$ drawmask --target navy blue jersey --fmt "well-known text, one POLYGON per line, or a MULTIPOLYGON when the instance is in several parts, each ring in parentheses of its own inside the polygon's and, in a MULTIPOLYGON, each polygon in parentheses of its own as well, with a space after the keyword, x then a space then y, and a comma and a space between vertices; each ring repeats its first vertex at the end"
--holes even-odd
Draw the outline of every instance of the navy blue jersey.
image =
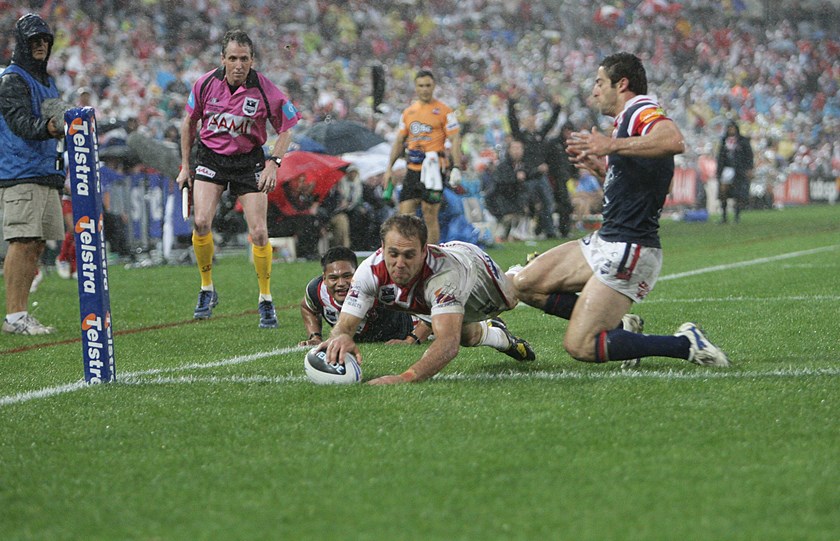
MULTIPOLYGON (((598 234, 607 242, 627 242, 649 247, 661 248, 658 232, 660 215, 674 174, 674 160, 672 156, 665 158, 646 158, 628 157, 611 154, 608 158, 604 189, 603 224, 598 234)), ((627 102, 623 111, 616 117, 612 136, 617 139, 647 134, 656 122, 668 119, 661 107, 652 97, 640 95, 627 102)))
MULTIPOLYGON (((357 328, 355 340, 359 342, 383 342, 393 339, 405 339, 414 328, 414 322, 412 316, 408 313, 392 311, 385 308, 377 303, 370 309, 357 328)), ((323 318, 331 327, 336 325, 342 306, 329 293, 326 286, 323 282, 323 276, 319 276, 312 279, 306 286, 305 301, 309 309, 323 318)))

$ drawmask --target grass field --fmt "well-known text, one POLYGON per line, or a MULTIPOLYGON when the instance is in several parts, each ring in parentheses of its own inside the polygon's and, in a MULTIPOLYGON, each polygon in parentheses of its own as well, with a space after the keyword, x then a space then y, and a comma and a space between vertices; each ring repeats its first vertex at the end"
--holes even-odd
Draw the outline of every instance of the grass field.
MULTIPOLYGON (((513 331, 531 341, 539 359, 520 365, 487 348, 465 349, 436 379, 419 385, 318 387, 303 378, 303 351, 294 345, 304 337, 298 306, 306 281, 320 271, 315 263, 275 264, 272 283, 281 329, 257 329, 255 276, 244 255, 222 258, 214 269, 221 300, 212 320, 196 323, 191 319, 198 286, 194 267, 110 268, 118 383, 96 386, 83 385, 76 284, 49 275, 32 299, 40 304, 35 315, 60 331, 51 337, 0 337, 0 540, 225 540, 229 539, 480 540, 510 539, 627 540, 839 540, 840 532, 840 206, 815 206, 746 214, 740 226, 663 222, 664 269, 654 293, 634 310, 646 320, 646 333, 670 334, 684 321, 699 321, 734 362, 730 369, 708 369, 671 359, 646 359, 638 370, 622 371, 617 363, 596 366, 573 361, 561 348, 565 322, 524 306, 504 317, 513 331)), ((365 379, 402 370, 419 357, 422 347, 363 345, 365 379)), ((527 252, 552 246, 514 243, 488 250, 504 268, 521 261, 527 252)))

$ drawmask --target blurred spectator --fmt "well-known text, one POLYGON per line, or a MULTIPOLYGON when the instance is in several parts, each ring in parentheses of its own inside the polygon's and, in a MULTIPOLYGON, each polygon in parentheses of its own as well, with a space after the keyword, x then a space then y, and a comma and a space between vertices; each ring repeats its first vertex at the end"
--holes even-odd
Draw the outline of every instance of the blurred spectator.
MULTIPOLYGON (((46 2, 56 15, 57 43, 49 64, 60 88, 91 88, 102 133, 110 117, 121 123, 138 116, 158 139, 172 120, 180 117, 190 85, 202 74, 216 66, 216 47, 224 28, 213 23, 223 17, 250 31, 256 43, 277 43, 276 53, 261 57, 260 66, 273 80, 284 81, 287 92, 304 113, 304 124, 328 116, 367 121, 372 115, 371 89, 358 82, 370 80, 370 58, 383 63, 387 85, 376 130, 392 142, 400 111, 393 101, 412 94, 416 66, 435 66, 442 102, 463 104, 455 111, 465 130, 479 135, 476 151, 502 152, 506 113, 502 87, 512 80, 522 89, 518 99, 527 109, 547 114, 555 98, 563 104, 566 118, 582 129, 602 121, 585 106, 590 82, 579 74, 594 71, 600 58, 618 42, 622 49, 646 51, 650 78, 657 83, 658 99, 684 131, 687 149, 714 146, 720 135, 720 118, 730 114, 753 141, 771 140, 779 158, 777 181, 794 168, 816 175, 827 167, 835 178, 840 167, 833 166, 840 138, 839 6, 823 2, 817 10, 790 0, 775 2, 724 2, 728 7, 720 10, 707 2, 671 2, 672 10, 649 9, 654 2, 622 2, 611 18, 599 17, 598 4, 590 1, 575 3, 540 0, 505 0, 504 5, 484 0, 406 4, 403 0, 352 3, 354 9, 346 12, 322 2, 303 2, 279 11, 264 2, 201 1, 167 2, 46 2), (535 21, 552 20, 552 31, 543 31, 535 21), (826 145, 834 148, 827 153, 814 152, 826 145)), ((0 23, 9 28, 27 9, 20 2, 0 11, 0 23)), ((8 33, 0 38, 3 59, 10 58, 15 39, 8 33)))
POLYGON ((125 259, 132 259, 128 233, 130 200, 128 178, 124 172, 124 162, 117 158, 106 158, 100 166, 100 180, 102 188, 104 231, 105 238, 109 245, 111 253, 125 259))
POLYGON ((352 166, 347 169, 346 173, 334 187, 327 199, 320 205, 319 210, 320 222, 328 224, 327 229, 331 237, 330 247, 351 247, 351 224, 358 223, 357 213, 362 202, 363 188, 358 169, 352 166))
POLYGON ((567 186, 572 186, 569 190, 574 211, 573 217, 579 230, 585 229, 585 224, 590 223, 594 220, 594 215, 599 214, 603 206, 603 189, 595 176, 588 172, 581 173, 578 179, 568 181, 567 186))
POLYGON ((553 221, 554 201, 554 195, 548 180, 549 166, 547 162, 547 136, 557 122, 561 109, 559 103, 554 103, 549 119, 538 129, 535 114, 525 114, 521 124, 516 109, 516 100, 511 97, 508 101, 508 119, 512 137, 524 144, 524 155, 523 159, 526 178, 525 188, 528 194, 527 201, 536 207, 535 212, 538 218, 535 233, 543 235, 548 238, 555 238, 557 234, 553 221))
POLYGON ((299 258, 310 260, 315 260, 319 259, 318 248, 318 243, 321 236, 321 225, 316 217, 319 203, 313 192, 314 184, 307 182, 306 176, 302 174, 285 182, 271 193, 269 198, 267 227, 269 238, 296 236, 296 252, 299 258))
POLYGON ((568 237, 570 232, 570 220, 573 209, 567 187, 568 180, 577 180, 578 171, 569 160, 566 150, 566 141, 574 130, 574 125, 567 121, 562 126, 559 134, 546 142, 546 159, 548 166, 548 174, 554 195, 555 207, 558 217, 558 222, 557 226, 559 234, 564 238, 568 237))
POLYGON ((529 225, 530 219, 526 214, 527 200, 527 192, 525 185, 527 181, 526 166, 524 160, 524 144, 520 141, 514 140, 509 143, 505 157, 498 165, 493 173, 491 186, 487 187, 485 193, 486 206, 499 223, 496 236, 503 240, 511 240, 515 237, 530 237, 529 225))
POLYGON ((721 140, 717 160, 717 176, 719 183, 719 196, 722 212, 721 223, 727 223, 727 213, 728 199, 735 199, 734 218, 735 223, 740 222, 740 213, 749 204, 750 186, 753 174, 754 160, 750 139, 742 135, 736 122, 730 121, 721 140))

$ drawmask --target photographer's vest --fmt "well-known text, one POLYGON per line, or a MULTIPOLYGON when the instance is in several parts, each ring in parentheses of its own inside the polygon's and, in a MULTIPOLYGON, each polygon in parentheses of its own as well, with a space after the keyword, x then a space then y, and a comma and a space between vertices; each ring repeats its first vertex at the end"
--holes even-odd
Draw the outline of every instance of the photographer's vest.
MULTIPOLYGON (((42 140, 31 140, 23 139, 11 131, 4 117, 0 114, 0 147, 2 154, 0 161, 0 186, 7 186, 20 183, 19 181, 27 179, 44 179, 38 184, 53 185, 63 185, 64 171, 57 169, 57 140, 53 138, 42 140), (57 174, 61 178, 54 178, 57 174)), ((33 117, 42 118, 41 105, 45 99, 59 98, 59 93, 52 78, 48 78, 48 86, 41 83, 19 66, 12 64, 4 70, 0 77, 13 73, 21 76, 30 88, 30 95, 33 117)))

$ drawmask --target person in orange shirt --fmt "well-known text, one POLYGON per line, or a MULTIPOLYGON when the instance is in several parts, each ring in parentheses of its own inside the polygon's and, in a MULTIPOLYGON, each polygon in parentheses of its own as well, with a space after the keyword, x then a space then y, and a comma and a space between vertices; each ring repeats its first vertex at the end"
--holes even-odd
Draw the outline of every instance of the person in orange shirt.
POLYGON ((427 70, 421 70, 415 76, 415 90, 418 99, 402 112, 397 136, 390 154, 389 165, 382 180, 387 188, 392 182, 392 166, 405 153, 407 165, 407 171, 399 198, 399 214, 414 214, 419 204, 428 232, 428 244, 438 244, 440 237, 440 228, 438 218, 446 172, 449 168, 449 183, 456 187, 462 178, 459 166, 462 156, 461 152, 460 127, 454 111, 450 107, 433 97, 435 86, 434 74, 427 70), (451 144, 452 167, 448 168, 445 145, 447 138, 451 144))

